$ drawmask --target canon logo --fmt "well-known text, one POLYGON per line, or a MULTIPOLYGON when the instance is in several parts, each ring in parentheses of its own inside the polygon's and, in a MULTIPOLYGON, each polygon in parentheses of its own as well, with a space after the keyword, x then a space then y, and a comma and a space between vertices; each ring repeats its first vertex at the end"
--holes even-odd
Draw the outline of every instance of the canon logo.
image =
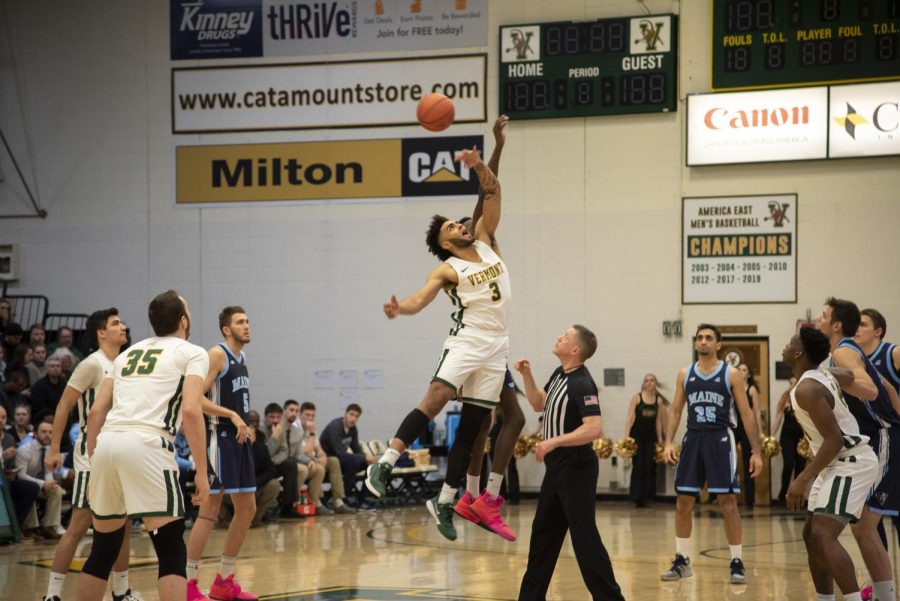
POLYGON ((707 128, 715 130, 724 129, 737 129, 771 127, 808 124, 809 120, 809 106, 791 107, 764 108, 747 110, 730 110, 720 107, 716 107, 707 111, 704 117, 704 123, 707 128))

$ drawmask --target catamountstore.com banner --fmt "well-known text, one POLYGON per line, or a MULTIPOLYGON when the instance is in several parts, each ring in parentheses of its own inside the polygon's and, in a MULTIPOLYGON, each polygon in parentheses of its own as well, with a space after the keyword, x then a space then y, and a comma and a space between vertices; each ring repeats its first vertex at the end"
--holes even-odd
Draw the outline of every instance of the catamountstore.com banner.
POLYGON ((176 204, 336 199, 468 195, 477 193, 478 185, 475 173, 453 159, 459 151, 476 146, 483 149, 483 135, 463 136, 289 143, 182 146, 176 148, 176 204))
POLYGON ((322 63, 172 69, 173 133, 200 133, 407 125, 416 124, 416 107, 422 97, 431 92, 441 92, 453 100, 457 123, 485 122, 486 118, 486 54, 322 63))

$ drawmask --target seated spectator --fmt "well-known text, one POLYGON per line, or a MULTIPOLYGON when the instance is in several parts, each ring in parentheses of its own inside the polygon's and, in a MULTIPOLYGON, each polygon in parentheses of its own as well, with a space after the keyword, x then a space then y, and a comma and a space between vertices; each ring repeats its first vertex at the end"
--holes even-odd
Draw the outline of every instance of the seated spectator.
POLYGON ((12 322, 5 327, 2 343, 5 348, 5 355, 7 358, 7 362, 11 358, 16 347, 22 343, 24 332, 21 326, 18 323, 12 322))
POLYGON ((187 440, 182 429, 180 427, 174 440, 175 457, 179 470, 179 484, 185 503, 185 516, 186 528, 193 524, 195 513, 195 506, 187 501, 191 499, 192 495, 189 489, 188 485, 193 484, 196 471, 195 466, 187 440))
MULTIPOLYGON (((262 525, 263 517, 269 507, 275 503, 281 489, 278 473, 269 455, 266 445, 266 435, 260 428, 260 417, 258 412, 250 410, 248 414, 248 424, 253 428, 252 445, 256 477, 256 512, 251 524, 251 528, 256 528, 262 525)), ((231 504, 230 495, 225 498, 225 504, 231 504)))
POLYGON ((34 323, 29 329, 27 344, 32 347, 38 345, 42 345, 46 343, 46 331, 42 323, 34 323))
POLYGON ((7 366, 7 372, 19 371, 25 374, 28 385, 30 386, 33 382, 29 379, 26 365, 32 361, 33 357, 33 351, 27 344, 20 344, 14 349, 10 360, 7 366))
POLYGON ((356 473, 376 462, 377 458, 364 452, 359 443, 358 431, 356 425, 362 412, 361 406, 352 402, 346 409, 343 417, 332 420, 323 430, 320 437, 321 446, 327 455, 337 457, 340 464, 345 491, 355 491, 356 473))
POLYGON ((297 511, 295 506, 298 498, 297 475, 298 477, 297 463, 295 459, 289 456, 289 445, 286 437, 287 429, 284 424, 282 407, 276 403, 271 403, 265 407, 265 422, 266 445, 271 460, 277 472, 282 478, 281 513, 282 517, 302 517, 297 511))
MULTIPOLYGON (((332 504, 334 511, 340 514, 356 513, 356 509, 349 506, 346 502, 346 495, 340 463, 337 457, 329 457, 322 448, 317 434, 316 417, 316 406, 310 402, 304 402, 300 407, 300 415, 299 419, 303 434, 303 454, 307 459, 306 464, 311 473, 315 474, 320 473, 327 476, 331 484, 332 504)), ((316 486, 310 485, 310 497, 316 506, 317 512, 326 515, 334 513, 322 503, 321 479, 316 486)))
POLYGON ((74 354, 69 349, 63 348, 56 348, 47 360, 57 359, 61 362, 62 370, 62 375, 67 379, 70 377, 75 367, 79 361, 74 354))
POLYGON ((12 426, 7 426, 7 430, 13 437, 17 446, 19 446, 33 436, 33 428, 31 424, 31 411, 30 406, 26 403, 20 403, 16 405, 14 413, 14 421, 12 426))
POLYGON ((17 371, 12 371, 7 374, 6 382, 4 382, 2 394, 0 394, 0 402, 7 410, 7 414, 13 413, 15 415, 13 408, 24 404, 28 409, 30 419, 30 402, 26 394, 30 394, 30 390, 27 386, 27 380, 24 373, 17 371))
POLYGON ((6 328, 13 320, 12 317, 12 308, 10 300, 2 296, 0 299, 0 342, 2 342, 2 338, 6 328))
POLYGON ((62 362, 57 358, 52 356, 46 360, 47 372, 45 376, 32 384, 31 391, 32 423, 36 425, 47 415, 53 416, 60 399, 65 389, 67 380, 62 374, 62 362))
MULTIPOLYGON (((19 478, 15 467, 17 450, 15 438, 9 433, 8 417, 5 409, 0 405, 0 447, 2 451, 0 455, 0 468, 6 481, 13 503, 15 513, 19 525, 23 525, 33 507, 41 487, 32 482, 19 478)), ((31 542, 40 538, 29 533, 26 537, 23 533, 24 540, 31 542)))
MULTIPOLYGON (((16 453, 16 465, 18 472, 18 477, 34 483, 40 486, 39 498, 46 499, 46 505, 44 513, 40 521, 41 528, 39 534, 43 537, 56 540, 62 537, 58 530, 61 526, 61 508, 64 491, 61 485, 63 474, 47 472, 44 460, 51 443, 52 431, 52 423, 40 422, 34 436, 19 446, 16 453)), ((38 525, 36 510, 28 516, 24 529, 36 529, 38 525)))
POLYGON ((64 349, 70 352, 73 356, 73 361, 70 369, 73 369, 83 357, 81 353, 77 348, 73 347, 74 333, 70 327, 66 326, 61 326, 57 331, 57 341, 53 352, 64 349))
POLYGON ((26 370, 29 382, 36 382, 46 375, 46 371, 45 362, 47 358, 47 347, 43 344, 37 344, 32 347, 32 360, 25 365, 26 370))

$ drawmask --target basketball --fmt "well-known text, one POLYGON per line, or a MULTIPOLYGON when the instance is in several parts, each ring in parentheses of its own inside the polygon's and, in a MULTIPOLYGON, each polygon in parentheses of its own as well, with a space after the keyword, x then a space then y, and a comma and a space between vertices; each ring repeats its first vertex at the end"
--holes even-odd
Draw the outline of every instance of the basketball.
POLYGON ((424 129, 429 131, 436 132, 442 131, 448 128, 453 122, 455 115, 455 109, 452 101, 446 96, 440 93, 430 93, 422 98, 417 107, 417 119, 424 129))

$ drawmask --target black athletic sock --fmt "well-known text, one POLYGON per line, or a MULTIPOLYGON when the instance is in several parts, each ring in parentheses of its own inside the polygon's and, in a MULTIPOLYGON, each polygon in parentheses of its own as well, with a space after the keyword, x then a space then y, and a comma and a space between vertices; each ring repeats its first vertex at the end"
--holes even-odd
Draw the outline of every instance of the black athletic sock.
POLYGON ((473 444, 478 435, 484 417, 490 413, 490 409, 465 403, 462 410, 460 422, 456 431, 456 437, 448 458, 448 464, 445 481, 449 486, 456 487, 464 477, 470 460, 473 444))
POLYGON ((430 420, 423 412, 416 408, 408 414, 400 425, 395 435, 395 437, 401 440, 407 448, 409 447, 415 439, 419 437, 426 428, 430 420))

